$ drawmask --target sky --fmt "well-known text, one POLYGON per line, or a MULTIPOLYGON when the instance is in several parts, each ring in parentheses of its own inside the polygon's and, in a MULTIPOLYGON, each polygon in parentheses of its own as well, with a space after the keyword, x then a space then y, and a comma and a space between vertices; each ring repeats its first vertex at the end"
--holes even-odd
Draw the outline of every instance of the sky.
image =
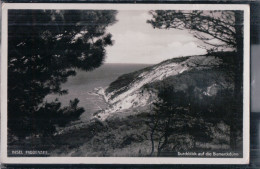
POLYGON ((118 21, 113 25, 107 28, 107 32, 110 32, 114 41, 114 45, 106 48, 107 54, 106 63, 130 63, 151 64, 155 64, 167 59, 184 56, 205 54, 207 52, 205 50, 198 47, 199 40, 195 39, 187 30, 167 29, 169 30, 161 29, 155 29, 149 24, 145 22, 152 17, 150 16, 147 11, 118 11, 117 18, 118 21))

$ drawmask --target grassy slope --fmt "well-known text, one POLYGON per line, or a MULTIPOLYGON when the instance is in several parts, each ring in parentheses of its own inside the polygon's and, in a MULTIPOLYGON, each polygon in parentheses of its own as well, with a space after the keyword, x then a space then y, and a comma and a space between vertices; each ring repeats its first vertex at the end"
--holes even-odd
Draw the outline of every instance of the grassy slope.
POLYGON ((195 87, 203 91, 204 91, 210 86, 214 84, 225 85, 225 87, 232 87, 233 79, 234 81, 232 72, 229 72, 225 70, 222 69, 224 68, 211 68, 213 69, 199 70, 193 69, 193 70, 185 72, 176 76, 172 76, 168 77, 162 81, 157 81, 145 85, 144 88, 146 88, 149 90, 154 89, 159 90, 162 88, 169 86, 173 86, 177 90, 185 90, 190 86, 197 86, 195 87))
POLYGON ((134 82, 135 81, 139 80, 139 75, 143 73, 144 72, 149 71, 155 68, 164 64, 173 63, 177 63, 182 62, 188 59, 190 57, 183 57, 179 58, 175 58, 167 60, 155 65, 151 66, 148 67, 131 73, 125 74, 119 77, 118 78, 118 79, 111 83, 108 88, 107 88, 105 92, 108 93, 115 92, 111 98, 112 99, 118 95, 128 90, 128 85, 134 82), (121 90, 118 90, 119 89, 121 90))

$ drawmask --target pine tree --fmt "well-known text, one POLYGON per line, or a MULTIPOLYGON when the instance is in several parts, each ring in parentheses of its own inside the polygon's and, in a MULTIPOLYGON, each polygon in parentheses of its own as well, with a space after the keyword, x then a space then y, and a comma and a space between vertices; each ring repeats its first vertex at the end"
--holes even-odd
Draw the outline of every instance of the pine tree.
POLYGON ((48 94, 54 93, 62 95, 68 92, 61 89, 61 84, 67 81, 67 77, 76 75, 75 69, 80 69, 86 71, 90 71, 102 65, 106 54, 105 47, 113 44, 111 37, 113 36, 106 32, 106 27, 115 23, 116 11, 108 10, 17 10, 9 10, 8 15, 8 128, 11 134, 22 138, 29 135, 41 135, 52 134, 55 130, 55 125, 63 126, 73 120, 77 119, 84 110, 77 107, 79 100, 72 101, 68 107, 62 108, 58 101, 49 103, 43 101, 48 94))
POLYGON ((196 38, 202 41, 205 44, 201 46, 206 49, 210 53, 218 51, 227 50, 231 49, 235 51, 234 63, 229 65, 230 67, 234 67, 235 79, 235 87, 232 94, 237 101, 237 106, 233 108, 235 108, 234 121, 230 124, 231 136, 231 144, 234 150, 236 149, 237 131, 239 126, 243 126, 241 124, 237 125, 235 119, 239 119, 242 115, 243 103, 243 60, 243 11, 235 10, 237 11, 227 10, 210 11, 192 10, 189 11, 185 10, 159 10, 155 11, 150 11, 150 14, 154 17, 146 22, 150 23, 154 28, 165 29, 174 29, 187 30, 196 38))

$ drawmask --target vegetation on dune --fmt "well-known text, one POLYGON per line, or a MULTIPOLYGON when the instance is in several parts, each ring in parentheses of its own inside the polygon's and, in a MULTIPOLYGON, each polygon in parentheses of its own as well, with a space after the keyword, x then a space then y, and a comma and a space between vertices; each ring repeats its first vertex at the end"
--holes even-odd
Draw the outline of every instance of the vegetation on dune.
MULTIPOLYGON (((50 156, 67 156, 82 157, 82 156, 95 157, 147 157, 151 156, 152 145, 150 137, 151 131, 148 124, 151 123, 152 114, 143 112, 143 113, 123 118, 115 118, 105 122, 93 122, 82 128, 66 133, 52 137, 46 138, 46 140, 35 138, 22 145, 25 150, 34 150, 35 148, 48 151, 50 156)), ((186 133, 171 133, 169 136, 168 143, 164 146, 163 146, 159 156, 177 156, 177 151, 202 151, 220 150, 225 151, 229 150, 229 139, 228 134, 223 138, 219 138, 218 135, 223 135, 223 133, 228 133, 228 127, 224 125, 223 129, 217 125, 208 124, 206 127, 212 135, 208 140, 197 135, 199 139, 194 139, 194 134, 198 131, 193 132, 193 136, 186 133)), ((159 140, 156 133, 154 140, 154 144, 155 148, 152 156, 158 156, 158 148, 159 140)), ((14 145, 11 148, 21 148, 14 145)), ((204 134, 203 129, 200 134, 204 134)), ((198 128, 194 128, 196 131, 198 128)), ((193 123, 190 122, 188 125, 193 123)))
MULTIPOLYGON (((237 118, 236 106, 240 106, 240 99, 234 99, 232 89, 224 89, 219 91, 212 96, 205 95, 195 91, 199 89, 194 86, 189 86, 185 91, 175 91, 173 87, 161 88, 158 94, 158 100, 154 102, 151 111, 151 119, 148 124, 150 128, 151 150, 151 155, 154 154, 155 149, 157 149, 157 156, 161 156, 164 153, 168 153, 172 151, 183 150, 183 146, 180 142, 179 137, 186 136, 191 139, 189 145, 191 149, 196 149, 196 142, 201 142, 208 143, 214 141, 214 133, 211 126, 215 126, 222 122, 229 127, 236 125, 237 138, 242 138, 242 117, 237 118), (232 124, 234 119, 238 124, 232 124), (156 141, 159 143, 155 146, 156 141)), ((232 142, 227 142, 230 140, 226 140, 225 143, 232 147, 232 142)), ((242 150, 237 148, 232 151, 240 151, 242 150)), ((231 139, 235 136, 230 135, 229 138, 231 139)), ((237 143, 242 144, 238 140, 237 143)))
POLYGON ((122 93, 128 90, 128 85, 135 81, 137 81, 139 79, 139 75, 144 72, 153 69, 153 66, 152 66, 145 68, 131 73, 125 74, 123 75, 118 77, 117 80, 113 81, 106 90, 105 92, 108 94, 108 93, 115 92, 113 96, 110 98, 113 98, 122 93))
POLYGON ((169 59, 161 62, 161 63, 151 66, 145 68, 137 71, 119 76, 116 80, 112 82, 106 90, 106 94, 114 92, 110 99, 112 99, 115 97, 128 90, 130 84, 134 82, 139 80, 142 77, 139 77, 142 73, 147 72, 148 72, 153 69, 155 69, 155 68, 168 63, 179 63, 184 61, 188 59, 190 56, 186 57, 182 57, 169 59))
POLYGON ((177 90, 186 90, 189 86, 193 86, 199 89, 201 91, 199 92, 206 91, 211 85, 215 85, 222 89, 227 88, 234 88, 234 74, 231 69, 230 71, 229 69, 223 70, 223 68, 220 68, 216 67, 218 68, 213 68, 202 70, 195 69, 188 71, 182 73, 175 76, 170 76, 166 78, 161 81, 157 81, 150 83, 145 84, 144 86, 147 90, 151 90, 155 89, 158 90, 169 87, 174 87, 176 91, 177 90))

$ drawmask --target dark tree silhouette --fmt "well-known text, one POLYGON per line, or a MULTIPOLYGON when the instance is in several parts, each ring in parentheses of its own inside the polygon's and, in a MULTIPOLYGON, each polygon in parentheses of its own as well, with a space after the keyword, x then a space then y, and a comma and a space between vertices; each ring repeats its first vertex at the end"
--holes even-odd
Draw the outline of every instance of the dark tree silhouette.
POLYGON ((167 29, 171 29, 169 28, 184 30, 188 30, 197 38, 204 42, 204 47, 211 53, 229 48, 235 50, 234 65, 229 66, 234 67, 233 72, 234 70, 235 87, 233 93, 234 99, 238 100, 237 105, 235 108, 237 113, 234 116, 233 121, 230 125, 231 135, 231 144, 235 150, 236 148, 237 133, 236 135, 237 127, 239 126, 235 120, 241 117, 243 107, 242 101, 243 95, 242 91, 243 85, 243 32, 243 11, 201 11, 193 10, 195 11, 163 10, 159 10, 155 11, 150 11, 150 14, 154 17, 146 22, 150 23, 154 28, 167 29))
POLYGON ((62 95, 68 92, 60 88, 61 84, 67 81, 67 78, 76 74, 75 69, 81 69, 86 71, 90 71, 100 66, 103 62, 106 54, 104 49, 108 45, 112 45, 112 35, 106 32, 106 27, 116 22, 115 16, 117 11, 107 10, 17 10, 9 10, 8 15, 8 128, 11 134, 21 137, 32 135, 52 134, 55 129, 55 125, 63 126, 73 120, 77 119, 84 110, 77 107, 79 100, 72 101, 68 107, 62 108, 58 101, 49 103, 43 102, 46 95, 53 93, 62 95))
POLYGON ((242 25, 241 21, 243 20, 243 16, 241 11, 191 11, 169 10, 159 10, 155 11, 150 11, 154 19, 148 21, 148 23, 152 23, 153 27, 160 28, 169 29, 171 28, 183 30, 185 29, 190 31, 195 37, 201 40, 210 47, 221 48, 219 47, 225 48, 229 47, 236 50, 238 43, 242 43, 238 39, 241 38, 242 30, 238 27, 242 25))
POLYGON ((229 89, 223 89, 218 92, 215 97, 204 96, 203 102, 207 108, 207 111, 202 112, 202 117, 208 121, 214 124, 218 123, 218 122, 222 121, 229 126, 230 126, 230 147, 235 151, 242 151, 241 147, 238 147, 237 144, 242 137, 243 114, 243 112, 242 106, 244 100, 240 99, 236 99, 236 95, 234 95, 233 91, 229 89))
POLYGON ((178 149, 182 149, 186 146, 181 143, 180 142, 179 138, 186 135, 191 136, 193 149, 197 148, 195 146, 196 141, 201 141, 210 140, 211 138, 208 125, 207 124, 201 115, 205 108, 199 103, 201 103, 195 95, 194 87, 190 87, 185 91, 175 91, 172 86, 168 86, 161 89, 158 94, 158 100, 153 103, 152 111, 149 126, 151 130, 150 136, 151 142, 151 157, 155 153, 155 144, 157 148, 157 156, 162 156, 167 155, 167 151, 174 151, 174 152, 178 149))
MULTIPOLYGON (((175 152, 179 150, 183 150, 188 146, 196 152, 196 142, 209 142, 214 139, 212 131, 212 127, 216 126, 220 123, 223 122, 229 126, 232 126, 234 121, 236 121, 236 129, 234 133, 238 133, 239 139, 242 139, 242 132, 241 128, 242 122, 242 113, 237 113, 236 107, 238 104, 239 100, 234 99, 233 93, 231 89, 221 89, 216 94, 211 96, 201 93, 201 89, 191 86, 182 91, 175 91, 172 86, 163 86, 159 91, 157 100, 152 104, 150 115, 150 119, 147 124, 149 125, 150 129, 151 151, 151 156, 154 156, 155 152, 157 152, 157 156, 164 156, 171 152, 175 152), (192 140, 186 143, 181 139, 184 137, 188 137, 192 140)), ((230 146, 232 149, 233 143, 231 139, 230 146)), ((241 149, 236 149, 236 151, 241 151, 241 149)), ((231 134, 230 140, 233 136, 231 134)), ((236 142, 240 142, 237 139, 236 142)))

